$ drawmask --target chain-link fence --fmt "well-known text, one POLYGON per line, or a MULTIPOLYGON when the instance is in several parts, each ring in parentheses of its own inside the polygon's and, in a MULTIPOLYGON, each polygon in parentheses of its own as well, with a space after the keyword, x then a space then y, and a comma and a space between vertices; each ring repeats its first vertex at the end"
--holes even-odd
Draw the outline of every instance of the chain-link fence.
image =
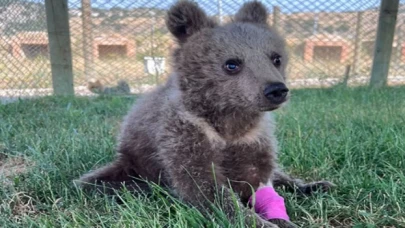
MULTIPOLYGON (((79 94, 88 94, 104 92, 126 92, 129 88, 135 93, 144 91, 164 81, 170 71, 170 53, 176 44, 166 29, 164 21, 166 10, 175 1, 157 0, 68 0, 70 29, 75 92, 79 94)), ((269 22, 281 32, 286 38, 291 59, 288 71, 290 85, 295 87, 328 86, 344 81, 350 84, 366 84, 369 80, 374 50, 380 0, 336 0, 332 1, 322 0, 263 0, 270 12, 269 22)), ((0 97, 32 96, 52 93, 52 84, 45 7, 45 0, 0 0, 0 97)), ((403 22, 405 18, 403 1, 401 1, 394 40, 389 80, 389 84, 405 83, 404 73, 405 61, 404 29, 403 22)), ((199 5, 203 7, 209 15, 224 23, 228 21, 245 0, 198 0, 199 5)))
MULTIPOLYGON (((286 38, 292 59, 289 68, 289 75, 294 86, 329 86, 343 82, 355 85, 368 84, 370 77, 377 29, 380 0, 318 1, 297 1, 291 0, 287 1, 277 0, 273 9, 273 25, 279 29, 286 38)), ((399 35, 403 29, 402 23, 405 16, 402 12, 405 6, 401 4, 398 16, 391 60, 391 70, 389 76, 389 84, 405 84, 405 78, 401 69, 404 64, 402 54, 403 42, 399 35)))

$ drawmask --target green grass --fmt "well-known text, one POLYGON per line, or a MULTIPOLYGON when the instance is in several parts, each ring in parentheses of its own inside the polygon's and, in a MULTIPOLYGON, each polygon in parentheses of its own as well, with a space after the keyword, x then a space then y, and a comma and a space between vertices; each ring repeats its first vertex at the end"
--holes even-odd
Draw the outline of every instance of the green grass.
MULTIPOLYGON (((120 205, 110 198, 93 195, 85 195, 72 186, 72 180, 94 167, 113 160, 116 135, 120 121, 134 100, 120 97, 91 99, 83 98, 50 98, 31 100, 0 106, 0 165, 7 166, 8 172, 0 171, 7 176, 8 181, 0 181, 0 227, 191 227, 202 224, 208 227, 217 227, 228 223, 221 215, 206 220, 197 210, 187 207, 158 191, 152 197, 140 196, 134 197, 127 193, 121 195, 124 204, 120 205)), ((280 142, 280 160, 287 171, 308 180, 328 179, 339 186, 330 193, 302 198, 290 193, 280 192, 286 199, 289 215, 294 222, 303 227, 381 227, 385 226, 398 227, 405 226, 405 86, 371 91, 365 88, 293 90, 290 104, 277 112, 278 126, 278 135, 280 142)))

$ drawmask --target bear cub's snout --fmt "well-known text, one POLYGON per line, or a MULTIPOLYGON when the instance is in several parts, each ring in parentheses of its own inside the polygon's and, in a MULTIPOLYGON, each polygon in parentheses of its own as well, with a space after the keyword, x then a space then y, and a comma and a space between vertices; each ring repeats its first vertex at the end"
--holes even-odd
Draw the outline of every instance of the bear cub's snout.
POLYGON ((269 84, 265 87, 264 92, 265 97, 273 104, 275 105, 279 105, 286 101, 286 100, 289 90, 284 83, 273 83, 269 84))

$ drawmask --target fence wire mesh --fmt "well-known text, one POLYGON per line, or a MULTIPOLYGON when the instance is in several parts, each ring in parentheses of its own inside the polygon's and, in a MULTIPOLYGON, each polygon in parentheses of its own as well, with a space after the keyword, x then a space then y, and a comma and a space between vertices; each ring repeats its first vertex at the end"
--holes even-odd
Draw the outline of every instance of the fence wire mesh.
MULTIPOLYGON (((126 93, 129 89, 135 93, 143 92, 164 81, 170 71, 170 53, 176 45, 166 28, 164 21, 166 10, 175 1, 157 0, 68 0, 70 32, 73 60, 75 94, 114 93, 126 93)), ((321 0, 269 0, 263 1, 270 11, 268 21, 286 38, 291 60, 288 68, 289 84, 294 87, 330 86, 346 80, 350 84, 366 84, 369 80, 374 50, 380 0, 337 0, 331 1, 321 0)), ((0 97, 30 96, 52 94, 52 82, 44 0, 0 0, 0 97)), ((389 84, 404 84, 405 56, 404 34, 405 4, 401 1, 394 40, 389 79, 389 84)), ((198 0, 199 5, 211 16, 224 23, 231 20, 232 16, 245 1, 241 0, 198 0)))

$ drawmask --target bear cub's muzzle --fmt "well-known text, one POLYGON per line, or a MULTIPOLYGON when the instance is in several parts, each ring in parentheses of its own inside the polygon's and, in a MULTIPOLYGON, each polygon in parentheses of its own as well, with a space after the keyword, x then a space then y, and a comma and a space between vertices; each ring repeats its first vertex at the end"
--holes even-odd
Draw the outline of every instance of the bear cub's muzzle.
POLYGON ((272 104, 277 105, 278 105, 286 101, 286 98, 288 94, 289 90, 284 83, 272 83, 268 85, 267 85, 265 89, 264 90, 264 94, 265 96, 272 104))

